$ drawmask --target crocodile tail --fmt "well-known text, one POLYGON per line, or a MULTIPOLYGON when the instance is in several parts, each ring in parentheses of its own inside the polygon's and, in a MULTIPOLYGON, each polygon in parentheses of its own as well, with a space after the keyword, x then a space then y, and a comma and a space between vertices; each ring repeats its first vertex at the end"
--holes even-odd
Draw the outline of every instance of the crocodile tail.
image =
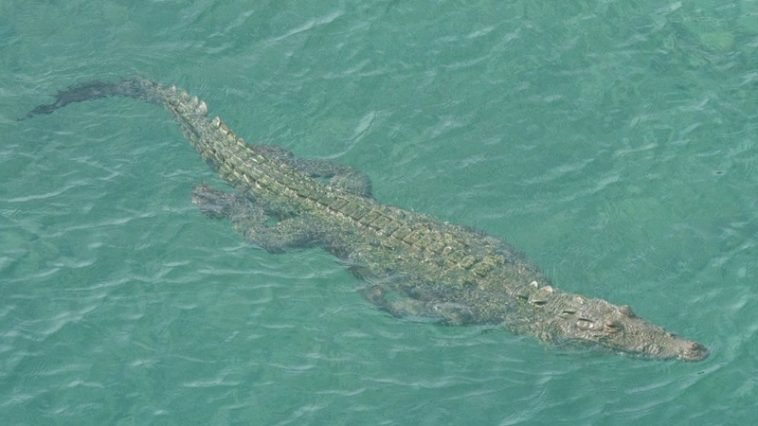
POLYGON ((38 115, 49 114, 72 103, 80 102, 113 96, 120 96, 129 97, 142 100, 153 103, 160 103, 164 101, 159 92, 160 86, 155 82, 141 78, 134 77, 116 82, 108 82, 96 80, 79 84, 58 92, 53 103, 40 105, 31 110, 23 117, 18 120, 24 120, 38 115))
POLYGON ((54 102, 37 106, 18 120, 24 120, 38 115, 49 114, 72 103, 81 102, 114 96, 127 97, 163 106, 174 118, 178 122, 183 133, 200 154, 215 167, 218 167, 217 149, 210 146, 220 141, 227 144, 242 144, 242 140, 238 138, 216 117, 212 120, 208 119, 207 114, 208 110, 205 102, 174 86, 163 86, 156 82, 138 77, 134 77, 115 82, 109 82, 97 80, 86 82, 68 88, 57 93, 54 102))

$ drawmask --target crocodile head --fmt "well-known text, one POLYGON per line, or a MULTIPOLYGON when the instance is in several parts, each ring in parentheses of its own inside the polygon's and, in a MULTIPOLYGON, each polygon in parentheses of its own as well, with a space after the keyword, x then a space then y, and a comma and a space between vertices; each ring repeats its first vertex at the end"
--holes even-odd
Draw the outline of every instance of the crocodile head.
POLYGON ((559 295, 552 308, 557 311, 543 330, 544 337, 550 340, 578 342, 597 345, 615 351, 655 359, 677 359, 687 361, 699 361, 705 359, 709 353, 706 347, 699 343, 682 338, 656 325, 650 323, 636 316, 628 306, 618 306, 600 299, 591 299, 569 294, 559 295))

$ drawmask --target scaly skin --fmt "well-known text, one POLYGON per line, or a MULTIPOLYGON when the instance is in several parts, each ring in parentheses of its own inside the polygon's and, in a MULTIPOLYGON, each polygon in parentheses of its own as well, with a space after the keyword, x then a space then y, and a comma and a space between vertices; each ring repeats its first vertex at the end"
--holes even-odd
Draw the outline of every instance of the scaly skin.
POLYGON ((346 168, 331 173, 347 184, 326 183, 314 176, 326 176, 312 171, 282 150, 247 144, 228 129, 219 117, 208 118, 205 103, 174 87, 166 87, 145 79, 134 78, 115 83, 97 81, 76 86, 59 93, 54 103, 35 108, 26 117, 50 113, 70 103, 110 96, 125 96, 163 105, 175 117, 187 139, 219 175, 236 189, 239 194, 225 194, 204 186, 197 187, 192 199, 208 215, 229 218, 239 231, 268 250, 275 251, 295 246, 316 245, 349 263, 353 272, 370 283, 362 292, 369 300, 396 316, 430 316, 450 324, 501 324, 514 333, 528 334, 548 342, 581 342, 619 352, 659 359, 703 360, 709 352, 702 344, 681 338, 634 315, 631 308, 556 290, 538 269, 504 243, 466 228, 434 220, 422 214, 379 203, 370 197, 368 183, 346 168))

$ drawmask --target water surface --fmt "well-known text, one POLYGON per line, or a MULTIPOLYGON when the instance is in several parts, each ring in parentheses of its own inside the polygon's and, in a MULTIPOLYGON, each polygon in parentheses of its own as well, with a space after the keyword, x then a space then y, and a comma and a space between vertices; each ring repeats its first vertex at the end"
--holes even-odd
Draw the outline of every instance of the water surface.
POLYGON ((0 413, 4 424, 259 424, 263 425, 610 424, 746 424, 755 418, 758 322, 757 270, 758 3, 751 1, 477 1, 473 2, 293 1, 46 1, 5 0, 0 5, 0 413), (712 355, 702 363, 658 362, 549 346, 499 330, 439 326, 395 319, 373 308, 355 292, 360 283, 329 255, 314 249, 273 256, 245 242, 226 224, 203 217, 190 203, 191 187, 200 182, 221 184, 185 142, 169 115, 156 107, 120 98, 73 105, 52 115, 18 123, 16 118, 63 87, 93 78, 112 79, 136 74, 188 88, 248 141, 280 145, 302 156, 332 159, 360 168, 372 177, 376 199, 481 229, 512 243, 542 267, 561 289, 631 305, 639 315, 707 345, 712 355))

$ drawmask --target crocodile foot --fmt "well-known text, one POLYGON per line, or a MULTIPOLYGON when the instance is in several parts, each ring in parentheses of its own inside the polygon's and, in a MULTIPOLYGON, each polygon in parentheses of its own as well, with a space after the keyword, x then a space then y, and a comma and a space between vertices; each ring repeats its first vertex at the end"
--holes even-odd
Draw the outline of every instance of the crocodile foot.
POLYGON ((279 253, 291 248, 298 248, 312 246, 317 241, 315 229, 304 217, 298 216, 284 218, 279 220, 266 214, 266 210, 250 199, 238 194, 221 191, 202 184, 193 188, 192 201, 207 216, 218 219, 228 219, 236 230, 252 243, 272 253, 279 253))
POLYGON ((238 202, 236 194, 227 193, 213 189, 206 185, 202 184, 196 186, 193 190, 192 197, 192 201, 200 210, 204 214, 212 218, 221 219, 229 217, 232 214, 233 206, 238 202))

